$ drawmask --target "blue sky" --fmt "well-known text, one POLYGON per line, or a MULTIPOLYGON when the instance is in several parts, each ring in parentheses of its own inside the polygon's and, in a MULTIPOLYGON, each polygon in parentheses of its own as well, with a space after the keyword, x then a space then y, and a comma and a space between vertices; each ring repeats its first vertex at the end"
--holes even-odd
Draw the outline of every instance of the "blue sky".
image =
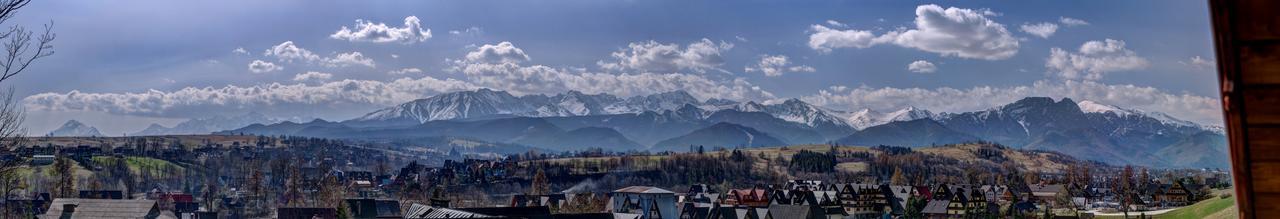
POLYGON ((952 112, 984 109, 1027 96, 1067 97, 1162 113, 1201 123, 1220 124, 1207 5, 1201 1, 1010 1, 610 1, 586 0, 582 1, 414 1, 410 2, 264 1, 175 2, 171 1, 36 1, 10 22, 33 27, 54 21, 56 55, 38 61, 33 68, 10 83, 25 100, 31 133, 45 133, 68 119, 79 119, 110 134, 138 131, 152 122, 170 125, 188 118, 260 112, 282 118, 344 120, 381 107, 445 92, 486 87, 526 94, 572 90, 628 96, 682 89, 698 97, 765 101, 796 97, 837 110, 889 110, 909 106, 952 112), (393 36, 359 35, 362 23, 399 34, 393 36), (344 26, 354 34, 340 34, 344 26))

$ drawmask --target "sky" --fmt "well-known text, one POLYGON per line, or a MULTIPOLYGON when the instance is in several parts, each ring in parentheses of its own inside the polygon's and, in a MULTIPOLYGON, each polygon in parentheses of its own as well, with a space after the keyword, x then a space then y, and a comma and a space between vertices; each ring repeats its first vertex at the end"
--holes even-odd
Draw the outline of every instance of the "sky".
POLYGON ((94 126, 108 135, 135 132, 152 123, 171 125, 188 119, 256 112, 284 119, 346 120, 380 108, 442 93, 483 88, 504 90, 520 95, 561 93, 569 90, 629 96, 684 90, 701 99, 715 98, 765 102, 797 98, 832 109, 892 111, 909 105, 944 113, 988 109, 1029 96, 1066 97, 1169 115, 1203 124, 1222 124, 1207 5, 1204 1, 693 1, 684 0, 450 1, 69 1, 34 1, 6 24, 33 27, 53 23, 55 55, 37 61, 30 69, 3 85, 13 87, 26 108, 29 134, 44 134, 72 118, 94 126))

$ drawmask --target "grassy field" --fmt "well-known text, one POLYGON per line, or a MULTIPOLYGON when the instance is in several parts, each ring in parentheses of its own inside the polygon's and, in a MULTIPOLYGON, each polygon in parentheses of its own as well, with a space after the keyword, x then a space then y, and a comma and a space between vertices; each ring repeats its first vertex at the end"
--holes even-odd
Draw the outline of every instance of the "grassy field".
MULTIPOLYGON (((147 171, 154 175, 163 175, 167 169, 179 170, 183 168, 179 166, 164 160, 145 157, 129 156, 124 158, 131 172, 138 174, 142 173, 143 171, 147 171)), ((104 166, 114 165, 117 158, 110 156, 98 156, 91 158, 94 162, 104 166)))
POLYGON ((1207 200, 1157 216, 1156 218, 1169 219, 1183 219, 1216 218, 1236 218, 1234 208, 1236 206, 1234 197, 1223 198, 1215 197, 1207 200), (1222 212, 1228 210, 1230 212, 1222 212))
MULTIPOLYGON (((1177 209, 1161 214, 1152 216, 1153 218, 1162 219, 1190 219, 1213 218, 1238 218, 1234 196, 1223 198, 1216 196, 1215 197, 1199 202, 1195 204, 1177 209)), ((1099 219, 1124 218, 1121 216, 1100 216, 1099 219)), ((1230 190, 1219 190, 1214 194, 1230 193, 1230 190)), ((1130 216, 1136 218, 1136 214, 1130 216)))

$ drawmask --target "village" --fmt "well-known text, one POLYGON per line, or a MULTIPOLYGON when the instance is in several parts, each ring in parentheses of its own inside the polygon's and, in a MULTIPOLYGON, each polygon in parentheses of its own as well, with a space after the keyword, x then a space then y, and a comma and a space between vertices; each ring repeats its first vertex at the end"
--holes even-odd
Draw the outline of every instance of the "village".
POLYGON ((1053 158, 1060 164, 1031 168, 1014 161, 1018 155, 1042 153, 1016 150, 988 144, 937 146, 942 150, 972 152, 979 160, 959 160, 934 154, 935 148, 861 147, 831 145, 741 149, 692 147, 688 153, 607 152, 599 150, 553 153, 530 152, 497 158, 478 158, 453 151, 423 155, 343 141, 297 137, 242 136, 224 141, 165 138, 123 138, 113 143, 22 146, 3 153, 4 215, 18 217, 57 218, 73 214, 131 218, 513 218, 536 219, 569 218, 662 219, 974 218, 1089 218, 1111 215, 1141 217, 1150 212, 1166 212, 1203 201, 1230 200, 1230 178, 1223 170, 1164 170, 1053 158))

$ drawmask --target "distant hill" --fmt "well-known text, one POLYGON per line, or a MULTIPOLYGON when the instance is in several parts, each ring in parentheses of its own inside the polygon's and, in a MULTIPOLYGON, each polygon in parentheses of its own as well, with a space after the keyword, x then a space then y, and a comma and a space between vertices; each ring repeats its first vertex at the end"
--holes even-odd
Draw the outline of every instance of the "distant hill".
POLYGON ((721 122, 708 127, 697 130, 685 135, 665 140, 657 143, 652 149, 654 151, 688 151, 690 146, 696 146, 701 145, 707 148, 722 147, 728 148, 743 147, 782 146, 787 144, 783 141, 752 128, 730 123, 725 123, 721 122))
POLYGON ((191 119, 177 124, 173 127, 167 127, 157 124, 152 124, 144 129, 129 135, 136 136, 167 135, 202 134, 207 134, 219 131, 239 128, 254 124, 269 124, 281 122, 281 120, 271 118, 263 114, 256 112, 251 112, 243 115, 227 117, 225 116, 215 116, 203 118, 191 119))
POLYGON ((94 127, 87 125, 75 120, 69 120, 60 127, 48 133, 48 136, 61 137, 81 137, 104 136, 99 130, 94 127))

